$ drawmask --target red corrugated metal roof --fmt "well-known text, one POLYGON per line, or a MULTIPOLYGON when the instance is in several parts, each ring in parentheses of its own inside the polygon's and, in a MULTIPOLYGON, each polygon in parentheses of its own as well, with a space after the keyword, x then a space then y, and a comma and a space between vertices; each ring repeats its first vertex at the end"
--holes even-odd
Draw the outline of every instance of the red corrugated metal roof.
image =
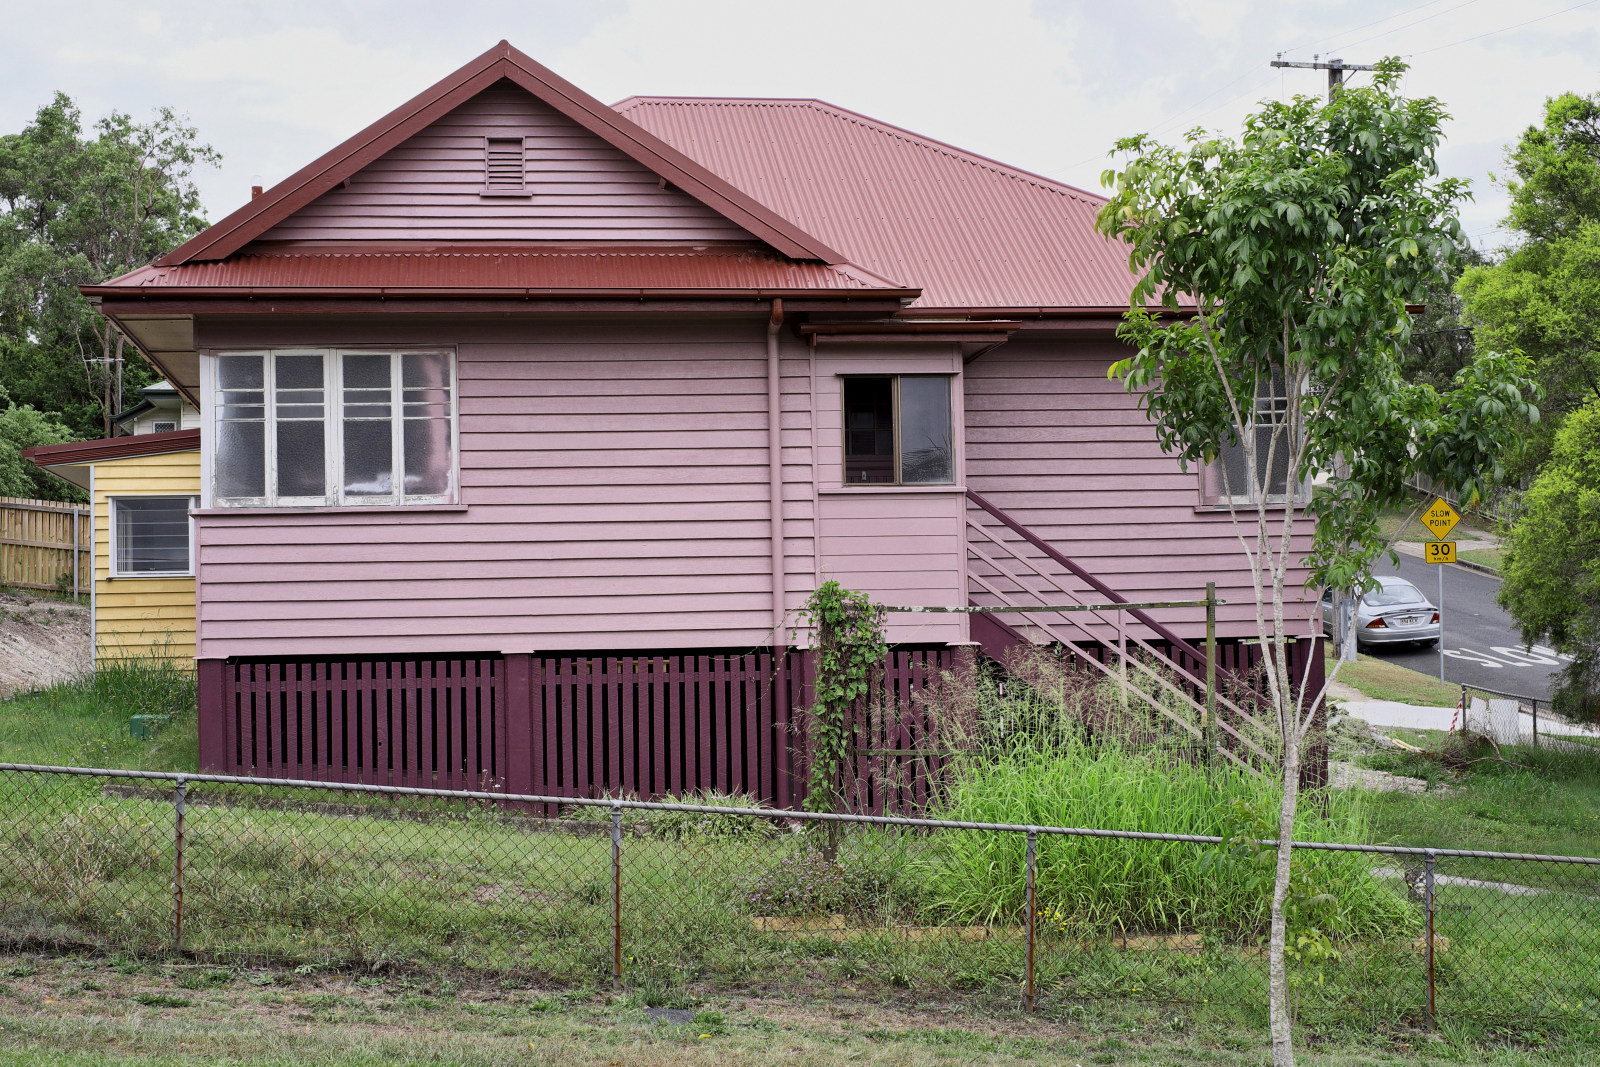
POLYGON ((1093 227, 1103 198, 817 100, 634 97, 615 105, 617 110, 785 218, 839 250, 847 259, 883 276, 924 290, 916 308, 1072 308, 1125 306, 1133 282, 1124 246, 1107 242, 1093 227))
POLYGON ((108 460, 194 450, 200 448, 200 432, 197 428, 167 432, 137 435, 52 445, 34 446, 24 450, 22 455, 41 467, 60 465, 90 463, 108 460))
POLYGON ((789 260, 768 252, 739 248, 663 249, 530 249, 526 247, 485 249, 437 248, 406 250, 393 249, 303 249, 237 254, 225 260, 139 268, 100 287, 88 287, 84 291, 123 294, 134 291, 177 289, 185 292, 245 290, 414 293, 506 292, 770 292, 851 291, 916 294, 850 265, 789 260))

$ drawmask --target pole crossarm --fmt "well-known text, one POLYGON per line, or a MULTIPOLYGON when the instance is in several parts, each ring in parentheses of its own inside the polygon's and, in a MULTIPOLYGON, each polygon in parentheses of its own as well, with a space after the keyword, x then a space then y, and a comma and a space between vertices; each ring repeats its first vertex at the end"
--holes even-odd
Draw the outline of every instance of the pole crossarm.
POLYGON ((1346 63, 1339 59, 1333 59, 1324 61, 1300 62, 1277 60, 1271 61, 1270 65, 1275 68, 1292 68, 1328 70, 1373 71, 1377 69, 1376 65, 1346 63))

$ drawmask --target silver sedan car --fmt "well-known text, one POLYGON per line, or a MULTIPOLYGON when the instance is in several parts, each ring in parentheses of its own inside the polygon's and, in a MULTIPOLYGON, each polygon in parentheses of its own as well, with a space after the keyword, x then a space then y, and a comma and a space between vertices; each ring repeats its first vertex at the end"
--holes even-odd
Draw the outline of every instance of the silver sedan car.
MULTIPOLYGON (((1374 576, 1376 587, 1363 594, 1357 604, 1355 630, 1358 646, 1385 644, 1411 644, 1424 647, 1436 645, 1442 634, 1441 616, 1438 609, 1410 582, 1396 576, 1374 576)), ((1334 595, 1330 588, 1324 591, 1322 602, 1323 625, 1326 635, 1335 636, 1334 595)))

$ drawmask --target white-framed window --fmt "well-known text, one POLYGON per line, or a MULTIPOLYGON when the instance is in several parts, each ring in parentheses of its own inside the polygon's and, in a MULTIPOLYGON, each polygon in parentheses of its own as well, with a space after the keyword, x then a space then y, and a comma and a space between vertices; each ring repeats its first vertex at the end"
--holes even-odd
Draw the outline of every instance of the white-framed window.
MULTIPOLYGON (((1290 455, 1292 445, 1285 422, 1288 412, 1288 398, 1281 380, 1274 380, 1270 388, 1263 388, 1255 398, 1246 439, 1223 449, 1217 459, 1203 471, 1205 499, 1210 504, 1257 504, 1264 487, 1268 504, 1283 504, 1289 499, 1290 455), (1255 449, 1255 480, 1251 477, 1247 447, 1255 449), (1273 433, 1280 426, 1285 427, 1273 445, 1273 433)), ((1310 500, 1310 482, 1294 485, 1293 502, 1302 505, 1310 500)))
POLYGON ((108 498, 110 555, 109 568, 112 577, 181 577, 194 575, 193 527, 190 511, 198 501, 192 496, 133 495, 108 498))
POLYGON ((290 507, 454 504, 457 444, 454 357, 447 350, 284 349, 217 353, 212 374, 211 505, 218 507, 290 507))

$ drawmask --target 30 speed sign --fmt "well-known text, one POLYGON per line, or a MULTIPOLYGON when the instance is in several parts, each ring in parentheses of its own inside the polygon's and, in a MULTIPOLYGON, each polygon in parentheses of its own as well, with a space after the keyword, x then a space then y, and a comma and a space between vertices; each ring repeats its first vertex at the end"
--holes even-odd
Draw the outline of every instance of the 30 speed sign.
POLYGON ((1453 541, 1435 541, 1433 542, 1424 542, 1425 562, 1432 564, 1457 563, 1457 543, 1453 541))

